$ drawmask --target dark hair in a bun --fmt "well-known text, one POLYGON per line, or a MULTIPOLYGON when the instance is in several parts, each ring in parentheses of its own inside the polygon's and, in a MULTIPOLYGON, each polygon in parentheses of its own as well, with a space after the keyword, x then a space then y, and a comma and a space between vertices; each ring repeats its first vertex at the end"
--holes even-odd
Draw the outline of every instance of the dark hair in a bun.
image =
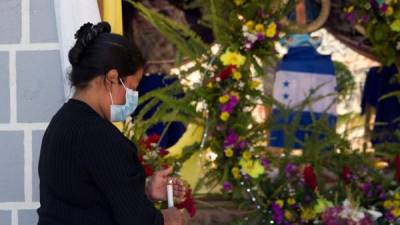
POLYGON ((72 86, 81 88, 86 87, 89 82, 94 78, 101 75, 105 75, 110 70, 115 68, 118 72, 120 77, 123 77, 134 74, 139 68, 143 67, 145 62, 140 52, 136 46, 126 38, 117 34, 112 34, 110 25, 106 22, 101 22, 96 25, 89 23, 84 24, 76 33, 75 36, 76 42, 69 52, 69 60, 72 66, 72 69, 70 75, 70 79, 72 86))

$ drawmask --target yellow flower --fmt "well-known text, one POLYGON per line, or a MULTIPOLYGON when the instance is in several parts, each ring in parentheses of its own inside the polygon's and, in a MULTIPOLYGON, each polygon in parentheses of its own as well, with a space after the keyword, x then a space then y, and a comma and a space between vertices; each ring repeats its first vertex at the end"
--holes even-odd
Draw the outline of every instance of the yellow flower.
POLYGON ((391 209, 393 206, 393 201, 391 200, 388 200, 384 201, 384 208, 389 209, 391 209))
POLYGON ((321 197, 317 199, 317 203, 314 207, 314 212, 318 214, 323 212, 328 208, 332 206, 332 203, 325 199, 326 198, 321 197))
POLYGON ((282 208, 284 205, 284 201, 280 199, 276 200, 275 202, 278 206, 282 208))
POLYGON ((224 121, 227 121, 229 119, 230 115, 228 112, 222 112, 220 116, 220 119, 224 121))
POLYGON ((251 83, 250 87, 253 89, 259 88, 257 87, 262 83, 258 80, 253 80, 251 83))
POLYGON ((264 25, 262 24, 257 24, 255 27, 255 31, 260 32, 264 32, 264 25))
POLYGON ((392 6, 388 6, 388 7, 385 13, 386 16, 390 16, 393 15, 394 11, 393 7, 392 6))
POLYGON ((293 216, 291 212, 289 210, 285 210, 284 214, 285 218, 289 221, 292 221, 293 220, 293 216))
POLYGON ((394 216, 395 217, 397 218, 400 217, 400 208, 395 208, 397 209, 393 209, 391 212, 394 216))
POLYGON ((227 148, 225 151, 225 156, 229 158, 233 156, 234 152, 233 152, 232 148, 227 148))
POLYGON ((213 82, 212 84, 211 82, 207 84, 208 89, 209 88, 213 88, 213 82))
POLYGON ((267 28, 267 31, 265 33, 266 36, 270 38, 274 37, 276 35, 277 31, 277 24, 273 22, 269 24, 267 28))
POLYGON ((397 192, 394 196, 394 197, 396 200, 400 200, 400 192, 397 192))
POLYGON ((354 6, 349 6, 351 7, 345 8, 345 12, 350 13, 354 10, 354 6))
POLYGON ((245 26, 246 26, 248 30, 252 30, 254 28, 255 22, 251 20, 249 22, 248 20, 245 24, 245 26))
POLYGON ((245 151, 242 155, 243 159, 248 160, 249 160, 253 157, 252 156, 251 152, 247 151, 245 151))
POLYGON ((306 221, 310 221, 314 219, 316 215, 315 214, 313 210, 314 209, 309 208, 307 208, 302 211, 301 216, 302 220, 306 221))
POLYGON ((239 6, 245 3, 247 1, 245 0, 234 0, 234 3, 238 6, 239 6))
POLYGON ((393 206, 396 208, 400 208, 400 201, 399 200, 395 200, 394 202, 393 200, 393 206))
POLYGON ((237 167, 233 167, 231 171, 234 178, 236 179, 240 179, 241 177, 240 173, 240 169, 237 167))
POLYGON ((230 95, 236 96, 238 100, 240 100, 240 96, 238 92, 235 92, 233 91, 229 93, 232 94, 230 95))
POLYGON ((236 70, 233 74, 233 79, 238 80, 240 80, 242 77, 241 73, 237 71, 236 70))
POLYGON ((230 97, 227 95, 223 95, 225 96, 221 96, 219 99, 219 101, 222 105, 223 104, 229 101, 230 97))
POLYGON ((239 67, 245 63, 246 59, 247 58, 237 52, 233 52, 229 50, 228 49, 225 53, 220 56, 220 59, 225 66, 232 65, 239 67))
POLYGON ((398 19, 394 21, 390 26, 392 30, 396 32, 400 32, 400 19, 398 19))
POLYGON ((288 205, 291 205, 289 206, 296 204, 296 200, 293 198, 288 198, 287 201, 288 205))
POLYGON ((245 160, 242 158, 239 163, 242 167, 244 172, 253 178, 257 178, 261 175, 265 173, 265 169, 264 168, 261 164, 259 160, 245 160))

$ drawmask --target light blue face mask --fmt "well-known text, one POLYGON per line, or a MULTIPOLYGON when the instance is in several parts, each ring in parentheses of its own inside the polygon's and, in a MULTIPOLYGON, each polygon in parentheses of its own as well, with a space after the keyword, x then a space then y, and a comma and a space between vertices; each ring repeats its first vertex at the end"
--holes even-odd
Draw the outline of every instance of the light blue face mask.
POLYGON ((134 111, 137 108, 138 104, 138 92, 128 88, 125 86, 121 79, 120 80, 121 82, 126 91, 126 96, 125 94, 126 99, 126 103, 123 105, 114 105, 113 100, 111 93, 112 92, 109 92, 111 100, 111 121, 114 122, 118 122, 125 121, 134 111))

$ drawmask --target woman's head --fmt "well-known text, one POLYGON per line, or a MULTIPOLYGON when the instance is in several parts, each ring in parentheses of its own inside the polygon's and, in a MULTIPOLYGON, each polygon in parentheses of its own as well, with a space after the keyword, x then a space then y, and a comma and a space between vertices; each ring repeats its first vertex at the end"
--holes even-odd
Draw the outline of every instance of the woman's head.
POLYGON ((134 44, 129 42, 126 38, 120 35, 110 33, 111 29, 109 24, 104 21, 96 25, 89 23, 84 24, 75 34, 76 42, 69 53, 69 60, 72 66, 70 77, 71 84, 76 88, 76 94, 88 99, 89 98, 96 104, 107 118, 110 118, 110 104, 121 105, 125 104, 126 91, 125 87, 129 89, 135 90, 142 76, 143 68, 145 62, 141 54, 134 44))

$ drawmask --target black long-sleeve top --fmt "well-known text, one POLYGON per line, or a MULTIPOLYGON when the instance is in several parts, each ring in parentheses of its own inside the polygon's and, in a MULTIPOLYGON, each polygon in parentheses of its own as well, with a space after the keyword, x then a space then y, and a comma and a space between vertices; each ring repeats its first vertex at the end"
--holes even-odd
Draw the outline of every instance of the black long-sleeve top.
POLYGON ((164 225, 163 216, 153 205, 145 193, 145 174, 137 156, 137 149, 128 139, 124 137, 114 125, 103 118, 86 103, 71 99, 58 111, 51 121, 44 135, 41 148, 39 163, 40 191, 40 202, 41 206, 38 210, 39 220, 38 225, 164 225))

